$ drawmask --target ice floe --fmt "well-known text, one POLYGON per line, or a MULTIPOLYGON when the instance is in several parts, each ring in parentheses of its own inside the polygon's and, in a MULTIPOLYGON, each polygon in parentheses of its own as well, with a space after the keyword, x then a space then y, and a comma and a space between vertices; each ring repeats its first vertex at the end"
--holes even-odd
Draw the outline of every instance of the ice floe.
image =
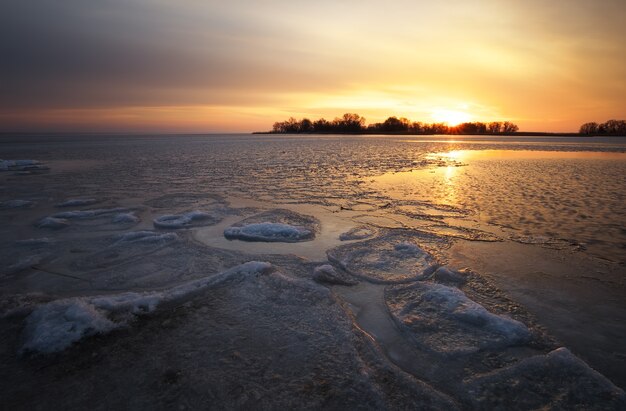
POLYGON ((109 215, 122 213, 130 211, 130 209, 118 207, 118 208, 101 209, 83 210, 78 210, 62 212, 56 213, 52 215, 53 218, 72 219, 91 219, 109 215))
POLYGON ((292 242, 308 241, 314 239, 316 234, 319 230, 319 222, 316 218, 284 209, 274 209, 251 216, 229 227, 224 230, 224 236, 230 240, 235 240, 269 242, 292 242))
POLYGON ((23 208, 31 207, 34 203, 33 201, 27 200, 21 200, 17 199, 15 200, 9 200, 0 202, 0 209, 4 209, 23 208))
POLYGON ((313 275, 313 279, 317 282, 321 283, 343 285, 352 285, 357 284, 357 281, 343 274, 340 274, 331 264, 326 264, 315 267, 313 275))
POLYGON ((162 303, 182 298, 208 287, 235 277, 244 277, 260 275, 273 269, 270 263, 253 261, 235 267, 220 274, 188 282, 184 284, 160 291, 139 293, 129 292, 119 294, 89 297, 76 297, 53 301, 35 308, 25 321, 23 352, 31 352, 50 353, 64 350, 75 342, 92 335, 106 333, 114 329, 125 326, 137 316, 152 312, 162 303))
POLYGON ((411 285, 390 287, 386 293, 386 299, 391 313, 401 328, 405 329, 422 348, 444 355, 461 355, 474 353, 482 349, 495 349, 527 342, 531 336, 530 332, 524 324, 509 317, 489 312, 486 308, 470 299, 458 288, 432 282, 417 282, 411 285))
POLYGON ((159 233, 151 231, 135 231, 121 234, 115 237, 116 243, 115 241, 114 245, 119 245, 133 243, 162 243, 176 240, 179 237, 174 233, 159 233))
POLYGON ((94 198, 78 198, 74 199, 69 199, 63 202, 56 204, 55 207, 77 207, 95 204, 99 201, 98 200, 94 198))
POLYGON ((374 282, 391 283, 412 281, 422 276, 423 272, 431 266, 435 261, 433 256, 415 243, 423 240, 419 236, 402 231, 397 231, 373 239, 360 242, 342 245, 327 251, 328 259, 351 274, 374 282))
POLYGON ((189 228, 198 226, 211 225, 220 221, 220 218, 208 213, 197 210, 182 214, 165 215, 157 217, 153 221, 154 226, 158 228, 169 229, 189 228))
POLYGON ((25 171, 35 169, 47 169, 47 167, 43 166, 39 161, 35 160, 0 160, 0 171, 25 171))
POLYGON ((472 404, 477 409, 522 409, 526 410, 551 409, 569 410, 573 409, 588 410, 626 410, 626 397, 624 392, 599 373, 592 369, 588 365, 565 348, 559 348, 545 355, 540 355, 527 358, 511 366, 472 378, 466 384, 472 404))
POLYGON ((49 217, 44 217, 35 223, 35 226, 39 228, 43 228, 56 230, 68 227, 70 226, 70 222, 65 218, 49 217))
POLYGON ((131 224, 133 224, 138 222, 141 220, 132 212, 128 212, 130 213, 119 213, 114 215, 112 219, 112 223, 131 224))
POLYGON ((315 235, 312 231, 303 227, 279 223, 263 222, 265 223, 253 223, 236 227, 230 227, 224 230, 224 235, 227 239, 232 240, 272 242, 297 242, 311 239, 315 235))
POLYGON ((370 238, 376 235, 376 230, 370 227, 365 226, 356 227, 351 229, 346 232, 342 233, 339 237, 340 241, 362 240, 370 238))
POLYGON ((114 208, 77 210, 59 212, 52 215, 41 219, 35 223, 35 227, 42 228, 58 229, 67 227, 74 224, 78 226, 98 226, 102 229, 119 229, 119 226, 123 226, 128 227, 136 224, 141 220, 134 214, 133 209, 119 207, 114 208))

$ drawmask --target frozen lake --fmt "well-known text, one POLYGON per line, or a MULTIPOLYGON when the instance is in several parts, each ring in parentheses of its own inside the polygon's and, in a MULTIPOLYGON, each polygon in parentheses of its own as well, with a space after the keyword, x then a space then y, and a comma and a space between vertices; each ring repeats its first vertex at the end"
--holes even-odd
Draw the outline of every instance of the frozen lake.
POLYGON ((625 405, 622 388, 626 387, 626 163, 626 138, 435 136, 233 135, 127 136, 7 135, 0 137, 0 278, 2 381, 1 396, 24 408, 34 391, 49 401, 60 401, 83 384, 88 388, 66 405, 81 407, 110 392, 117 393, 102 408, 125 404, 166 404, 195 409, 209 402, 227 407, 295 407, 306 402, 311 408, 336 407, 397 408, 420 401, 429 408, 511 408, 568 407, 580 403, 601 409, 618 409, 625 405), (520 389, 498 395, 515 378, 520 389), (144 379, 127 368, 130 362, 143 370, 144 379))

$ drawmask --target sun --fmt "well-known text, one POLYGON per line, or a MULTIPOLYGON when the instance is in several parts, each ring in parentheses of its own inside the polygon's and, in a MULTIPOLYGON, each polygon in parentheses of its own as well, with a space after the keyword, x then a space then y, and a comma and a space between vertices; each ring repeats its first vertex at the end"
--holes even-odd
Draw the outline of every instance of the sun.
POLYGON ((465 122, 467 122, 471 119, 471 115, 465 112, 461 111, 449 110, 441 109, 437 109, 432 112, 432 118, 437 122, 441 122, 446 123, 450 126, 455 126, 465 122))

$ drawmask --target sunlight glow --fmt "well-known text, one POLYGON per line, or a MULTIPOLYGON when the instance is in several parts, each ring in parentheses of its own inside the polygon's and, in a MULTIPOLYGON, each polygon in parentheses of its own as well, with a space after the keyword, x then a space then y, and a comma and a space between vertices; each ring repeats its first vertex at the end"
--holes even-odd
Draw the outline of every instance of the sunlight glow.
POLYGON ((433 111, 431 115, 433 119, 437 122, 441 122, 446 123, 450 126, 455 126, 465 122, 469 122, 472 116, 466 112, 442 109, 438 109, 433 111))

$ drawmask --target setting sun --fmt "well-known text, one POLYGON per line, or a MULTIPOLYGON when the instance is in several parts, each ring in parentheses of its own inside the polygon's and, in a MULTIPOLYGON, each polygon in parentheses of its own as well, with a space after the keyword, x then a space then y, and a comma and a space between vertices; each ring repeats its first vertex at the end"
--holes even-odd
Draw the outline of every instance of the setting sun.
POLYGON ((432 118, 437 122, 447 123, 450 126, 455 126, 460 124, 466 122, 470 121, 471 115, 465 112, 460 111, 448 110, 436 110, 432 112, 432 118))

